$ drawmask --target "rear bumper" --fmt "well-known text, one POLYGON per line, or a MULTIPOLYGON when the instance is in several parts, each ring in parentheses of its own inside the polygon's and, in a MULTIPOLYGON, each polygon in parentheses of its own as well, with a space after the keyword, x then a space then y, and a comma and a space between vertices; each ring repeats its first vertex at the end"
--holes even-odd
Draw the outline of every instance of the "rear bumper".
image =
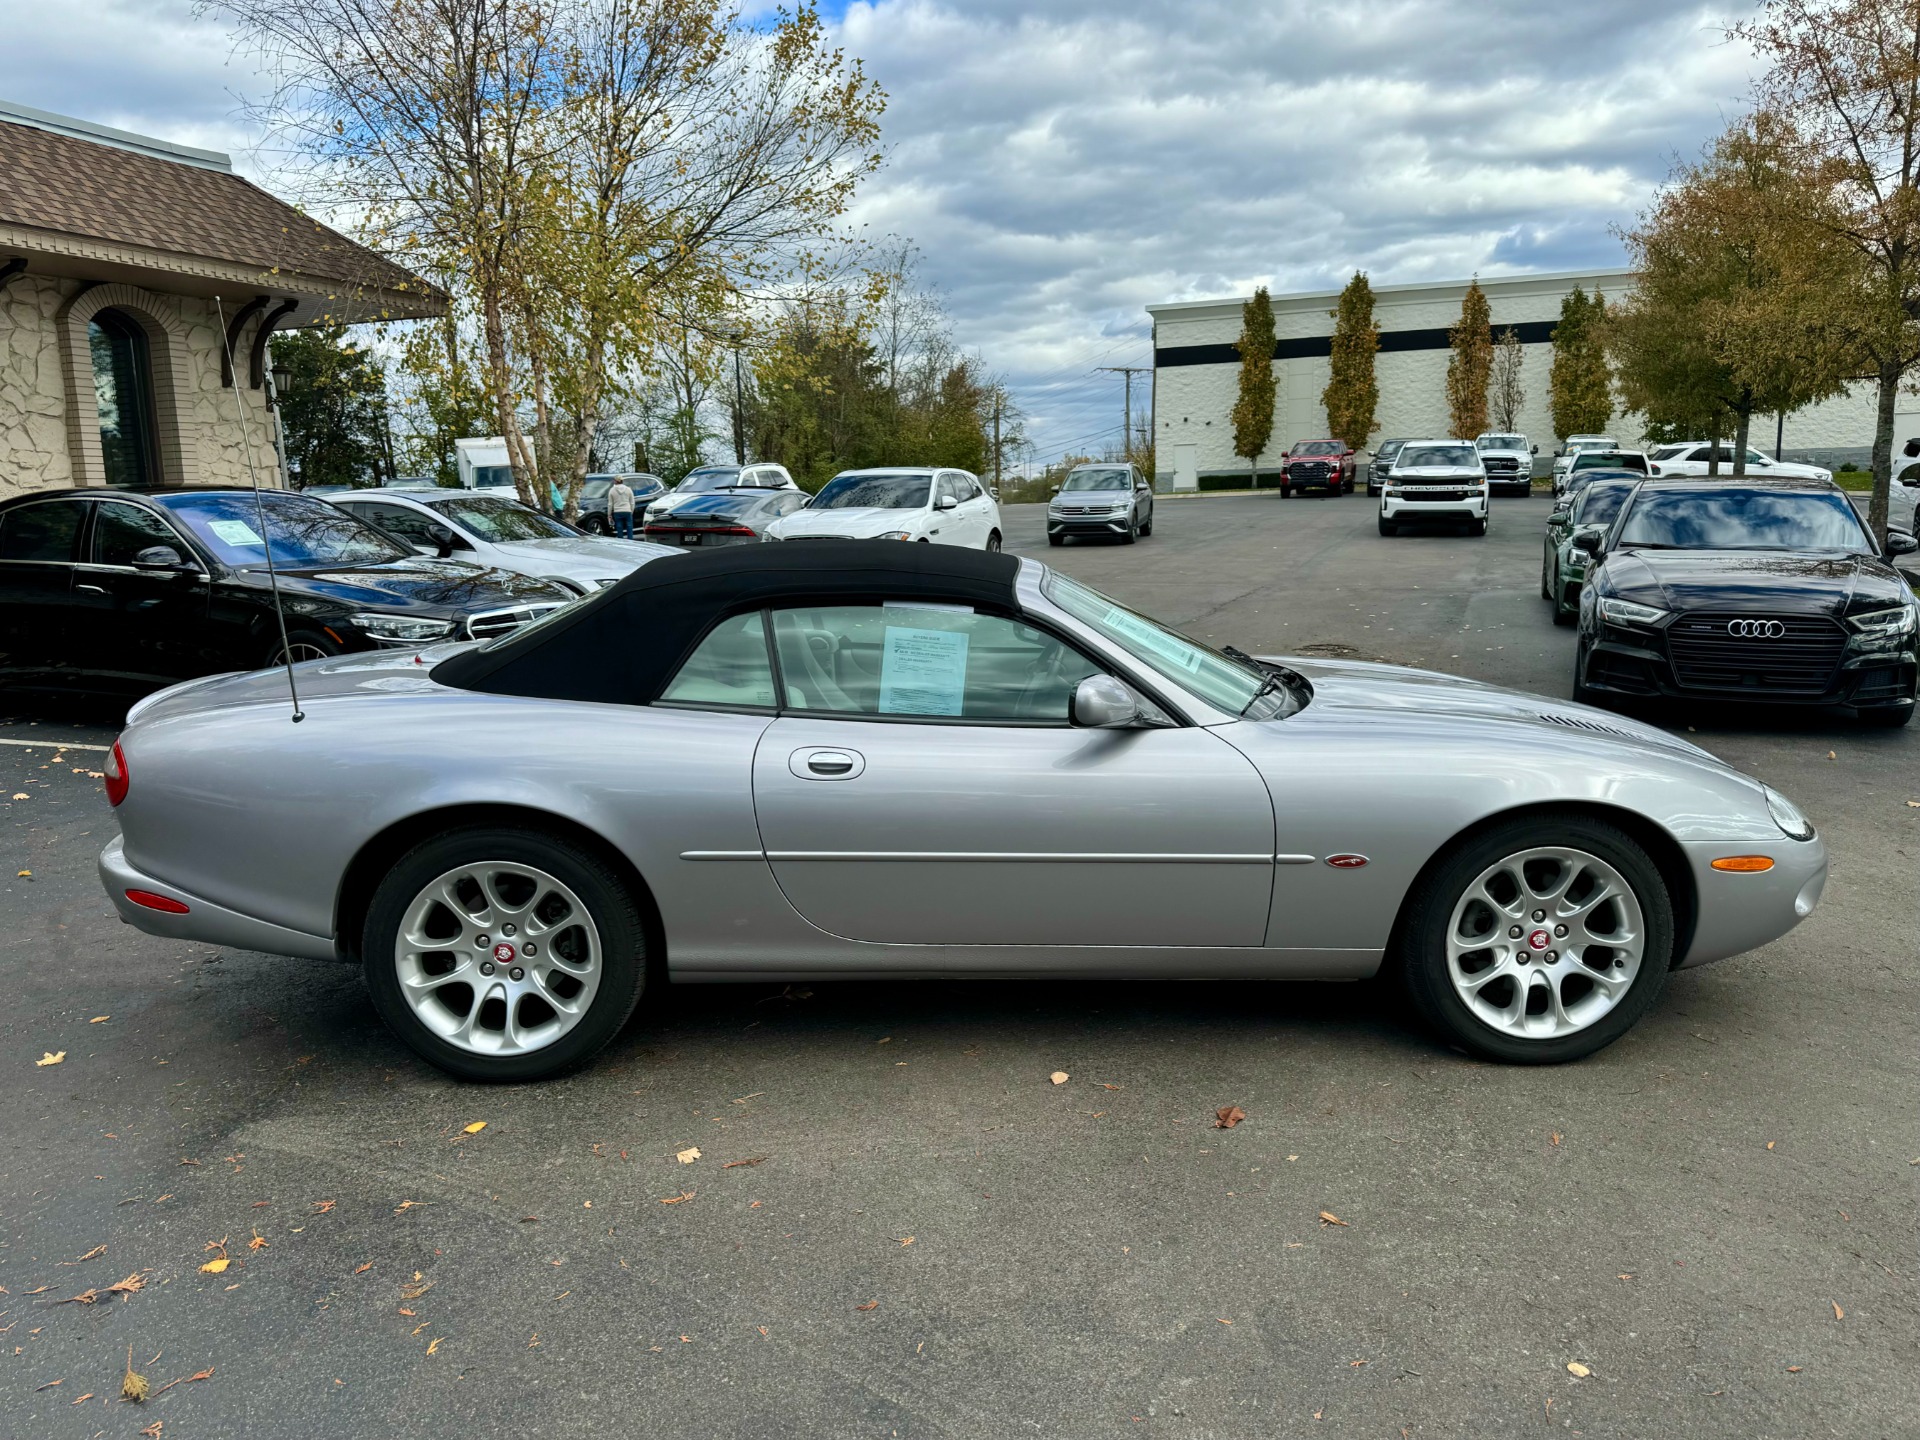
POLYGON ((1741 954, 1777 939, 1812 914, 1822 895, 1829 867, 1823 840, 1799 841, 1784 837, 1771 842, 1684 842, 1698 902, 1695 930, 1685 955, 1676 962, 1676 968, 1690 968, 1741 954), (1763 854, 1775 860, 1773 869, 1760 873, 1723 872, 1710 868, 1712 859, 1733 854, 1763 854))
POLYGON ((341 959, 333 940, 287 928, 213 904, 192 893, 144 874, 125 858, 123 838, 116 836, 101 853, 97 867, 101 881, 122 920, 147 934, 309 959, 341 959), (155 910, 129 900, 128 890, 146 891, 189 907, 184 914, 155 910))

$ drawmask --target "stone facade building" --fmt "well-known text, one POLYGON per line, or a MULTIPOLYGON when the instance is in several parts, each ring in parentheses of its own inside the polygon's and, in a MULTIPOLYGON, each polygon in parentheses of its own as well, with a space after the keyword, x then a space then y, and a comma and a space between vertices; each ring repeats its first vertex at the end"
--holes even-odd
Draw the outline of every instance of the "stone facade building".
MULTIPOLYGON (((1245 483, 1250 464, 1233 453, 1230 411, 1236 397, 1240 364, 1236 346, 1245 298, 1150 305, 1154 334, 1154 432, 1160 485, 1192 489, 1200 484, 1245 483)), ((1375 319, 1381 330, 1376 372, 1380 394, 1377 437, 1444 437, 1449 425, 1444 385, 1449 353, 1447 331, 1458 320, 1468 281, 1375 287, 1375 319)), ((1543 463, 1556 444, 1549 403, 1550 338, 1564 298, 1575 286, 1617 297, 1630 287, 1628 271, 1606 270, 1493 278, 1479 282, 1488 299, 1495 335, 1512 326, 1522 339, 1524 400, 1518 428, 1539 445, 1543 463)), ((1321 394, 1329 378, 1329 343, 1338 291, 1274 296, 1277 394, 1272 438, 1257 467, 1277 483, 1280 458, 1295 441, 1327 436, 1321 394)), ((1861 384, 1843 396, 1784 418, 1782 458, 1866 465, 1874 424, 1872 388, 1861 384)), ((1774 416, 1754 420, 1751 444, 1772 453, 1776 436, 1774 416)), ((1641 441, 1640 427, 1631 416, 1618 415, 1611 431, 1624 445, 1641 441)), ((1897 436, 1920 434, 1920 400, 1914 400, 1915 414, 1900 416, 1897 436)))
POLYGON ((0 102, 0 496, 71 485, 220 485, 249 483, 249 453, 264 485, 279 481, 265 386, 268 336, 286 327, 439 314, 445 301, 434 288, 234 174, 227 157, 0 102))

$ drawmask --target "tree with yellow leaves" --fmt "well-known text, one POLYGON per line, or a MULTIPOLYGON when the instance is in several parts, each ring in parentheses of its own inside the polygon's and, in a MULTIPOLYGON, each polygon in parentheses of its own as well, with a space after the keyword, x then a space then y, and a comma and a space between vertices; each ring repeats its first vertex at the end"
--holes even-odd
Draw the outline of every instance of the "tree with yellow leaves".
POLYGON ((1463 299, 1461 317, 1449 331, 1450 357, 1445 379, 1451 436, 1471 440, 1486 431, 1488 422, 1488 395, 1493 356, 1493 345, 1489 304, 1476 279, 1472 280, 1463 299))

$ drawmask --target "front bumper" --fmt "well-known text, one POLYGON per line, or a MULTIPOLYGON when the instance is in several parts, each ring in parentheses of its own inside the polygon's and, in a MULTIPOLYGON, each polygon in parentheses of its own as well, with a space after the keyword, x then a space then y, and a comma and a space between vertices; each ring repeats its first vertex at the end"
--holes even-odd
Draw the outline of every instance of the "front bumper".
POLYGON ((1086 534, 1119 535, 1128 532, 1131 516, 1129 511, 1113 515, 1073 515, 1065 516, 1048 513, 1047 530, 1050 535, 1075 535, 1086 534))
POLYGON ((1484 489, 1473 490, 1456 489, 1434 492, 1435 498, 1425 498, 1418 491, 1397 495, 1389 491, 1382 495, 1382 517, 1388 520, 1430 518, 1443 519, 1486 518, 1488 514, 1488 496, 1484 489))
POLYGON ((309 959, 341 959, 333 940, 280 926, 215 904, 192 893, 143 873, 125 858, 123 837, 116 836, 102 851, 98 864, 99 877, 122 920, 147 934, 309 959), (150 909, 128 898, 128 890, 144 891, 187 906, 187 914, 150 909))
POLYGON ((1690 968, 1741 954, 1777 939, 1806 919, 1818 904, 1827 879, 1828 863, 1824 842, 1817 834, 1811 841, 1797 841, 1787 837, 1757 844, 1747 841, 1683 843, 1698 902, 1693 937, 1674 968, 1690 968), (1713 870, 1712 859, 1735 855, 1766 855, 1775 861, 1772 869, 1758 874, 1713 870))
POLYGON ((1684 684, 1678 679, 1663 631, 1635 631, 1604 623, 1599 638, 1589 647, 1583 681, 1590 689, 1623 696, 1828 707, 1841 706, 1869 709, 1912 707, 1920 683, 1913 649, 1846 650, 1830 681, 1820 690, 1782 688, 1757 682, 1731 686, 1684 684))
POLYGON ((1290 471, 1283 471, 1283 482, 1289 490, 1319 490, 1331 492, 1343 490, 1347 481, 1343 472, 1296 474, 1290 471))

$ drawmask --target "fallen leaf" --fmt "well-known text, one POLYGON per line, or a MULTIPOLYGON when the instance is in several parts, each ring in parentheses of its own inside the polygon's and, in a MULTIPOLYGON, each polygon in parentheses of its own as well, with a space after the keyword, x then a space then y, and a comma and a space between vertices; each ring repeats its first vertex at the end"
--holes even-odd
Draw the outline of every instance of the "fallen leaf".
POLYGON ((91 1017, 88 1023, 93 1024, 104 1023, 110 1019, 110 1015, 99 1015, 101 1016, 91 1017))
POLYGON ((416 1280, 416 1282, 401 1284, 399 1291, 400 1297, 407 1301, 416 1301, 433 1288, 435 1282, 428 1280, 416 1280))
POLYGON ((1845 1319, 1845 1313, 1841 1306, 1836 1302, 1830 1302, 1833 1310, 1836 1321, 1845 1319))
MULTIPOLYGON (((121 1394, 122 1400, 138 1404, 147 1398, 150 1388, 149 1383, 145 1377, 133 1371, 131 1364, 132 1348, 129 1344, 121 1394)), ((141 1433, 158 1433, 158 1423, 150 1430, 141 1433)))
POLYGON ((898 1238, 897 1243, 903 1248, 915 1244, 915 1236, 910 1235, 898 1238))
POLYGON ((683 1164, 691 1164, 701 1158, 701 1151, 696 1145, 676 1152, 676 1159, 683 1164))
POLYGON ((1218 1319, 1218 1323, 1228 1326, 1232 1326, 1234 1322, 1230 1319, 1222 1317, 1215 1317, 1218 1319))
POLYGON ((1346 1226, 1350 1223, 1323 1209, 1319 1214, 1319 1218, 1324 1225, 1346 1226))
POLYGON ((393 1213, 399 1215, 413 1208, 422 1207, 430 1203, 408 1199, 402 1201, 400 1205, 396 1207, 393 1213))
POLYGON ((475 1121, 463 1127, 463 1134, 471 1135, 476 1134, 483 1130, 487 1127, 488 1122, 484 1121, 475 1121))
POLYGON ((98 1258, 106 1253, 108 1247, 104 1244, 100 1244, 70 1263, 78 1264, 98 1258))
POLYGON ((878 1307, 879 1302, 877 1299, 854 1307, 857 1311, 870 1311, 878 1307))
POLYGON ((217 1274, 222 1274, 228 1269, 230 1261, 227 1257, 221 1256, 198 1267, 202 1273, 217 1274))
POLYGON ((148 1437, 148 1440, 158 1440, 162 1433, 163 1421, 156 1420, 152 1425, 144 1428, 138 1432, 141 1436, 148 1437))
POLYGON ((681 1193, 676 1196, 663 1198, 658 1202, 664 1205, 678 1204, 693 1199, 696 1192, 689 1190, 681 1193))
POLYGON ((1050 1077, 1050 1082, 1056 1086, 1066 1083, 1070 1078, 1068 1072, 1062 1071, 1056 1071, 1051 1073, 1050 1077))
POLYGON ((330 1199, 315 1202, 311 1204, 312 1213, 323 1214, 331 1212, 335 1208, 337 1201, 330 1199))
POLYGON ((1222 1106, 1217 1110, 1214 1128, 1231 1129, 1247 1118, 1247 1113, 1237 1105, 1222 1106))
POLYGON ((1633 1272, 1620 1273, 1616 1278, 1623 1280, 1629 1280, 1635 1277, 1634 1276, 1633 1272))
POLYGON ((436 1354, 442 1342, 443 1337, 437 1337, 431 1341, 425 1353, 429 1356, 436 1354))
POLYGON ((360 1265, 355 1267, 353 1273, 357 1275, 366 1273, 372 1268, 375 1262, 370 1260, 360 1265))
POLYGON ((30 798, 29 794, 25 792, 16 792, 12 794, 11 798, 16 801, 26 800, 30 798))
POLYGON ((1557 1147, 1561 1144, 1563 1137, 1560 1132, 1551 1132, 1550 1137, 1550 1144, 1557 1147))
POLYGON ((1908 808, 1920 808, 1920 800, 1907 800, 1905 803, 1908 808))
POLYGON ((61 1378, 41 1385, 36 1387, 35 1394, 60 1385, 65 1381, 61 1378))
POLYGON ((400 1307, 397 1313, 408 1318, 416 1318, 417 1312, 409 1308, 400 1307))
POLYGON ((756 1166, 762 1163, 769 1157, 764 1155, 723 1163, 722 1169, 756 1166))
POLYGON ((27 869, 22 869, 17 872, 17 878, 32 878, 32 872, 27 869))
POLYGON ((1568 1372, 1578 1378, 1585 1378, 1591 1375, 1592 1371, 1588 1366, 1576 1361, 1569 1361, 1566 1366, 1568 1372))
POLYGON ((145 1277, 148 1271, 138 1271, 107 1287, 104 1293, 112 1294, 129 1295, 143 1289, 147 1283, 145 1277))
POLYGON ((1286 1157, 1289 1162, 1297 1161, 1300 1157, 1296 1154, 1290 1154, 1286 1157))
POLYGON ((94 1392, 86 1392, 70 1403, 76 1406, 94 1397, 94 1392))
POLYGON ((1796 1365, 1786 1367, 1787 1373, 1802 1373, 1803 1367, 1796 1365))
POLYGON ((78 1303, 90 1306, 97 1301, 100 1291, 96 1288, 91 1288, 76 1295, 55 1303, 61 1304, 72 1303, 78 1303))
POLYGON ((197 1382, 210 1379, 214 1372, 213 1366, 185 1377, 181 1377, 169 1382, 152 1393, 156 1396, 177 1385, 197 1382))
POLYGON ((1774 1150, 1776 1142, 1772 1141, 1767 1141, 1765 1148, 1770 1151, 1774 1150))
POLYGON ((66 1051, 62 1050, 55 1052, 51 1051, 45 1052, 41 1058, 35 1062, 37 1067, 47 1067, 63 1063, 66 1057, 66 1051))
POLYGON ((268 1247, 269 1243, 255 1230, 248 1244, 249 1250, 257 1251, 268 1247))

